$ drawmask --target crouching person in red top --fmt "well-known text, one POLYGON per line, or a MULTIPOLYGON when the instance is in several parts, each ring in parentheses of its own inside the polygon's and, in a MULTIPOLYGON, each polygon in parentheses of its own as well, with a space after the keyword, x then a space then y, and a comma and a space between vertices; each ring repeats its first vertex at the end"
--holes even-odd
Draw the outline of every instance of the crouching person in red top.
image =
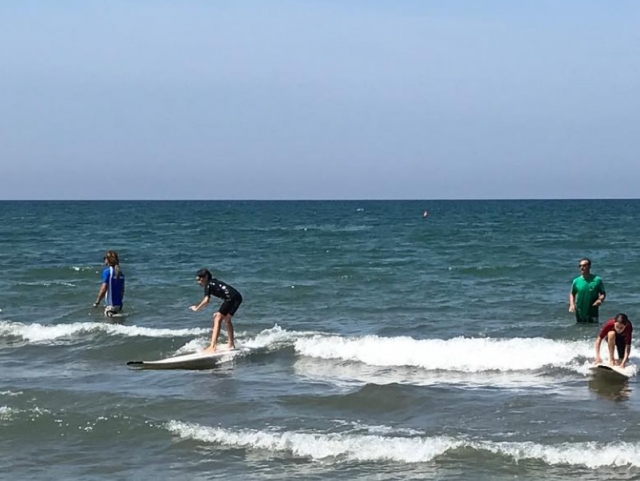
POLYGON ((603 363, 600 354, 600 349, 602 341, 606 338, 609 355, 609 366, 617 365, 624 369, 629 357, 631 348, 632 332, 633 327, 626 314, 620 313, 613 318, 607 321, 603 326, 596 339, 595 346, 595 351, 596 355, 595 364, 603 363), (618 360, 614 360, 614 348, 617 350, 618 360))

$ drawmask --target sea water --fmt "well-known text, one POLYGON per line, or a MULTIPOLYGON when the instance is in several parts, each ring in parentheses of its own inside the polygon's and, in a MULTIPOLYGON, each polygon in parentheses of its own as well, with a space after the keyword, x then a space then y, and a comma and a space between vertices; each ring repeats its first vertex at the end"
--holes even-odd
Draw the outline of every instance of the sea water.
MULTIPOLYGON (((594 379, 588 368, 593 359, 597 325, 577 325, 568 310, 568 294, 580 257, 589 256, 608 290, 600 321, 625 311, 633 322, 640 317, 640 201, 571 201, 81 202, 0 202, 0 477, 4 479, 275 479, 600 479, 635 479, 640 476, 640 399, 636 377, 623 384, 594 379), (197 314, 187 308, 203 299, 194 274, 202 266, 238 289, 245 299, 234 319, 238 347, 247 348, 232 360, 208 371, 133 371, 126 361, 156 359, 193 352, 207 345, 217 300, 197 314), (106 249, 117 250, 127 281, 125 317, 110 323, 92 305, 99 289, 102 258, 106 249)), ((640 365, 634 340, 630 363, 640 365)))

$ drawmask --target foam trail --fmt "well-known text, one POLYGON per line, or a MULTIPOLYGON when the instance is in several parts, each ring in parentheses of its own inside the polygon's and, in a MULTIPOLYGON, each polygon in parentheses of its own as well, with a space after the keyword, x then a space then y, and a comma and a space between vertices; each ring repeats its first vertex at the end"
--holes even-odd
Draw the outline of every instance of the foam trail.
POLYGON ((408 337, 383 338, 376 336, 353 338, 315 336, 311 338, 295 340, 295 350, 301 355, 315 358, 357 362, 374 366, 409 366, 432 370, 471 372, 494 371, 518 371, 535 370, 551 365, 579 370, 585 361, 577 362, 576 358, 589 358, 593 356, 591 341, 563 341, 540 338, 521 338, 505 339, 460 337, 447 340, 434 339, 418 340, 408 337))
POLYGON ((62 339, 70 339, 77 338, 85 334, 102 333, 127 337, 150 337, 155 338, 189 336, 205 333, 207 329, 196 328, 190 329, 163 329, 94 322, 49 325, 35 324, 25 324, 7 321, 0 321, 0 337, 18 337, 32 343, 45 343, 62 339))
POLYGON ((274 432, 244 429, 234 430, 210 427, 172 420, 165 425, 168 430, 184 439, 189 439, 236 448, 264 450, 276 453, 290 454, 315 460, 332 460, 336 462, 368 461, 372 462, 387 461, 410 463, 426 463, 461 448, 465 448, 509 458, 516 462, 527 460, 539 461, 549 465, 563 465, 582 466, 593 469, 604 467, 621 466, 640 467, 640 443, 617 442, 608 444, 594 443, 565 443, 554 445, 546 445, 529 442, 500 442, 472 440, 442 436, 417 436, 411 437, 368 435, 341 433, 326 434, 295 432, 274 432))

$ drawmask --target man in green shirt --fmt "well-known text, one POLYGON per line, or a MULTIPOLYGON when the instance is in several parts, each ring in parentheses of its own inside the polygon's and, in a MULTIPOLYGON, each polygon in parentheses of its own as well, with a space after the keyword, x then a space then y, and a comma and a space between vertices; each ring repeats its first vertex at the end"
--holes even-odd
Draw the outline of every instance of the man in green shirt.
POLYGON ((605 288, 602 279, 598 276, 590 273, 591 262, 588 258, 582 258, 579 263, 579 268, 582 274, 573 280, 571 291, 569 297, 569 312, 575 312, 577 323, 598 323, 598 308, 604 302, 606 295, 605 288))

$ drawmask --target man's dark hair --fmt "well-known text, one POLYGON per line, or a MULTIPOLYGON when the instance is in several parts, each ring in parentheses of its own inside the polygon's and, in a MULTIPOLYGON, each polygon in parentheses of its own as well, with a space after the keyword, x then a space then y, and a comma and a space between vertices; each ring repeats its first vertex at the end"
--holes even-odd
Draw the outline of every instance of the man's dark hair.
POLYGON ((203 269, 199 269, 196 273, 196 277, 199 278, 203 278, 207 280, 207 281, 211 280, 212 276, 209 270, 205 268, 201 268, 203 269))

